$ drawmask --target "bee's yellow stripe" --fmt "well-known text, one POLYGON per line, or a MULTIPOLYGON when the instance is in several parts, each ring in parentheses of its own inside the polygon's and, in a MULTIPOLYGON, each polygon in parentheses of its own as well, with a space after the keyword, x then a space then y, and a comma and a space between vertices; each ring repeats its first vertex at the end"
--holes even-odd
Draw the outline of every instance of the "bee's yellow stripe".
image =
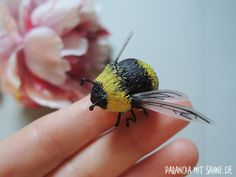
POLYGON ((138 60, 138 65, 140 65, 140 67, 141 67, 147 72, 149 77, 151 78, 152 86, 153 90, 158 89, 159 82, 156 74, 154 70, 147 64, 140 60, 138 60))
POLYGON ((129 95, 128 97, 126 91, 122 89, 121 82, 121 78, 117 73, 115 67, 114 69, 114 65, 107 65, 102 73, 97 77, 95 81, 99 82, 103 87, 103 88, 107 95, 107 104, 108 102, 107 109, 108 111, 117 112, 125 112, 131 109, 131 101, 129 95))

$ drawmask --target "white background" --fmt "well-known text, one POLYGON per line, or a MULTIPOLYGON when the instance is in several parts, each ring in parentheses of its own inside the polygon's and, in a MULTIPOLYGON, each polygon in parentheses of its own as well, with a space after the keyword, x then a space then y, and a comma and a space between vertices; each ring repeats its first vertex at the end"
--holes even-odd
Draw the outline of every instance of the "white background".
MULTIPOLYGON (((183 92, 189 95, 195 108, 215 121, 215 126, 209 126, 193 123, 175 137, 183 137, 191 139, 199 147, 200 157, 199 165, 232 165, 234 174, 236 174, 236 133, 236 78, 236 1, 232 0, 141 0, 96 0, 102 7, 100 14, 103 24, 108 27, 111 33, 110 43, 112 44, 114 51, 114 55, 116 55, 128 33, 132 28, 136 34, 122 56, 122 58, 132 57, 144 60, 152 66, 158 74, 160 82, 160 88, 175 89, 183 92)), ((14 101, 10 96, 2 95, 0 99, 0 140, 11 134, 34 119, 44 114, 49 111, 44 109, 33 111, 23 108, 14 101)))

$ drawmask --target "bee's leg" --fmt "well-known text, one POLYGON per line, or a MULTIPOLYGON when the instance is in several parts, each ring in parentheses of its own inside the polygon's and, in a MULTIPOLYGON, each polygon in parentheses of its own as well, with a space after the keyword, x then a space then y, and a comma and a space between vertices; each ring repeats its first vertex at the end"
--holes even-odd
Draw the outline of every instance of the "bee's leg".
POLYGON ((148 112, 146 108, 142 107, 141 108, 143 111, 145 116, 147 117, 148 116, 148 112))
POLYGON ((136 116, 132 108, 130 111, 132 115, 132 117, 127 118, 126 121, 126 126, 129 128, 130 121, 135 122, 136 122, 136 116))
POLYGON ((121 118, 121 112, 119 112, 118 115, 117 120, 114 126, 116 127, 119 126, 121 118))
POLYGON ((148 115, 147 109, 140 105, 140 104, 137 99, 137 98, 131 96, 132 106, 132 108, 141 109, 143 110, 145 116, 149 116, 148 115))

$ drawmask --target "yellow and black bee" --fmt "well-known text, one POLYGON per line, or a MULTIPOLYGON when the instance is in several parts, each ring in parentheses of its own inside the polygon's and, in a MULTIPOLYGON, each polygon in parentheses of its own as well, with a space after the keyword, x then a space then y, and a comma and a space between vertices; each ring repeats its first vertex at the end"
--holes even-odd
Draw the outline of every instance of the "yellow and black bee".
POLYGON ((200 113, 193 109, 172 103, 176 101, 181 101, 188 100, 187 96, 180 92, 175 91, 171 90, 158 90, 159 82, 158 78, 154 70, 147 64, 141 60, 136 59, 132 58, 126 59, 119 62, 118 61, 123 51, 127 45, 133 34, 131 32, 127 39, 114 63, 107 65, 104 70, 95 80, 96 81, 91 81, 85 78, 81 79, 81 85, 86 81, 92 83, 93 85, 90 99, 93 104, 88 108, 92 111, 96 105, 108 111, 115 112, 119 112, 118 117, 115 126, 119 125, 122 113, 130 111, 132 116, 126 119, 126 124, 128 128, 131 121, 136 122, 136 117, 133 109, 143 109, 145 114, 147 115, 147 109, 162 113, 170 116, 183 119, 189 121, 195 120, 199 120, 210 124, 212 121, 200 113))

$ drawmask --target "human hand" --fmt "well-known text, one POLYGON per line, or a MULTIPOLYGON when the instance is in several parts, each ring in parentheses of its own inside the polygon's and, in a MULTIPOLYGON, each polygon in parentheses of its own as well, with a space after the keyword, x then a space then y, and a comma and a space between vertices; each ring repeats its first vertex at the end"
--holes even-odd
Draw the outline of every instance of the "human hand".
MULTIPOLYGON (((90 103, 88 96, 83 99, 66 108, 47 115, 33 122, 12 136, 0 143, 0 176, 3 177, 63 177, 114 177, 118 176, 125 177, 150 177, 165 176, 165 165, 172 166, 189 166, 193 167, 197 163, 198 157, 198 152, 194 144, 188 140, 177 140, 169 144, 139 163, 135 163, 145 155, 155 149, 186 126, 187 122, 180 120, 167 117, 158 113, 149 111, 149 116, 145 117, 141 111, 137 113, 138 119, 136 123, 132 123, 128 129, 122 121, 120 127, 112 129, 102 135, 101 134, 113 126, 116 121, 117 114, 107 112, 98 108, 93 111, 88 110, 90 103)), ((182 173, 174 176, 184 176, 182 173)))

